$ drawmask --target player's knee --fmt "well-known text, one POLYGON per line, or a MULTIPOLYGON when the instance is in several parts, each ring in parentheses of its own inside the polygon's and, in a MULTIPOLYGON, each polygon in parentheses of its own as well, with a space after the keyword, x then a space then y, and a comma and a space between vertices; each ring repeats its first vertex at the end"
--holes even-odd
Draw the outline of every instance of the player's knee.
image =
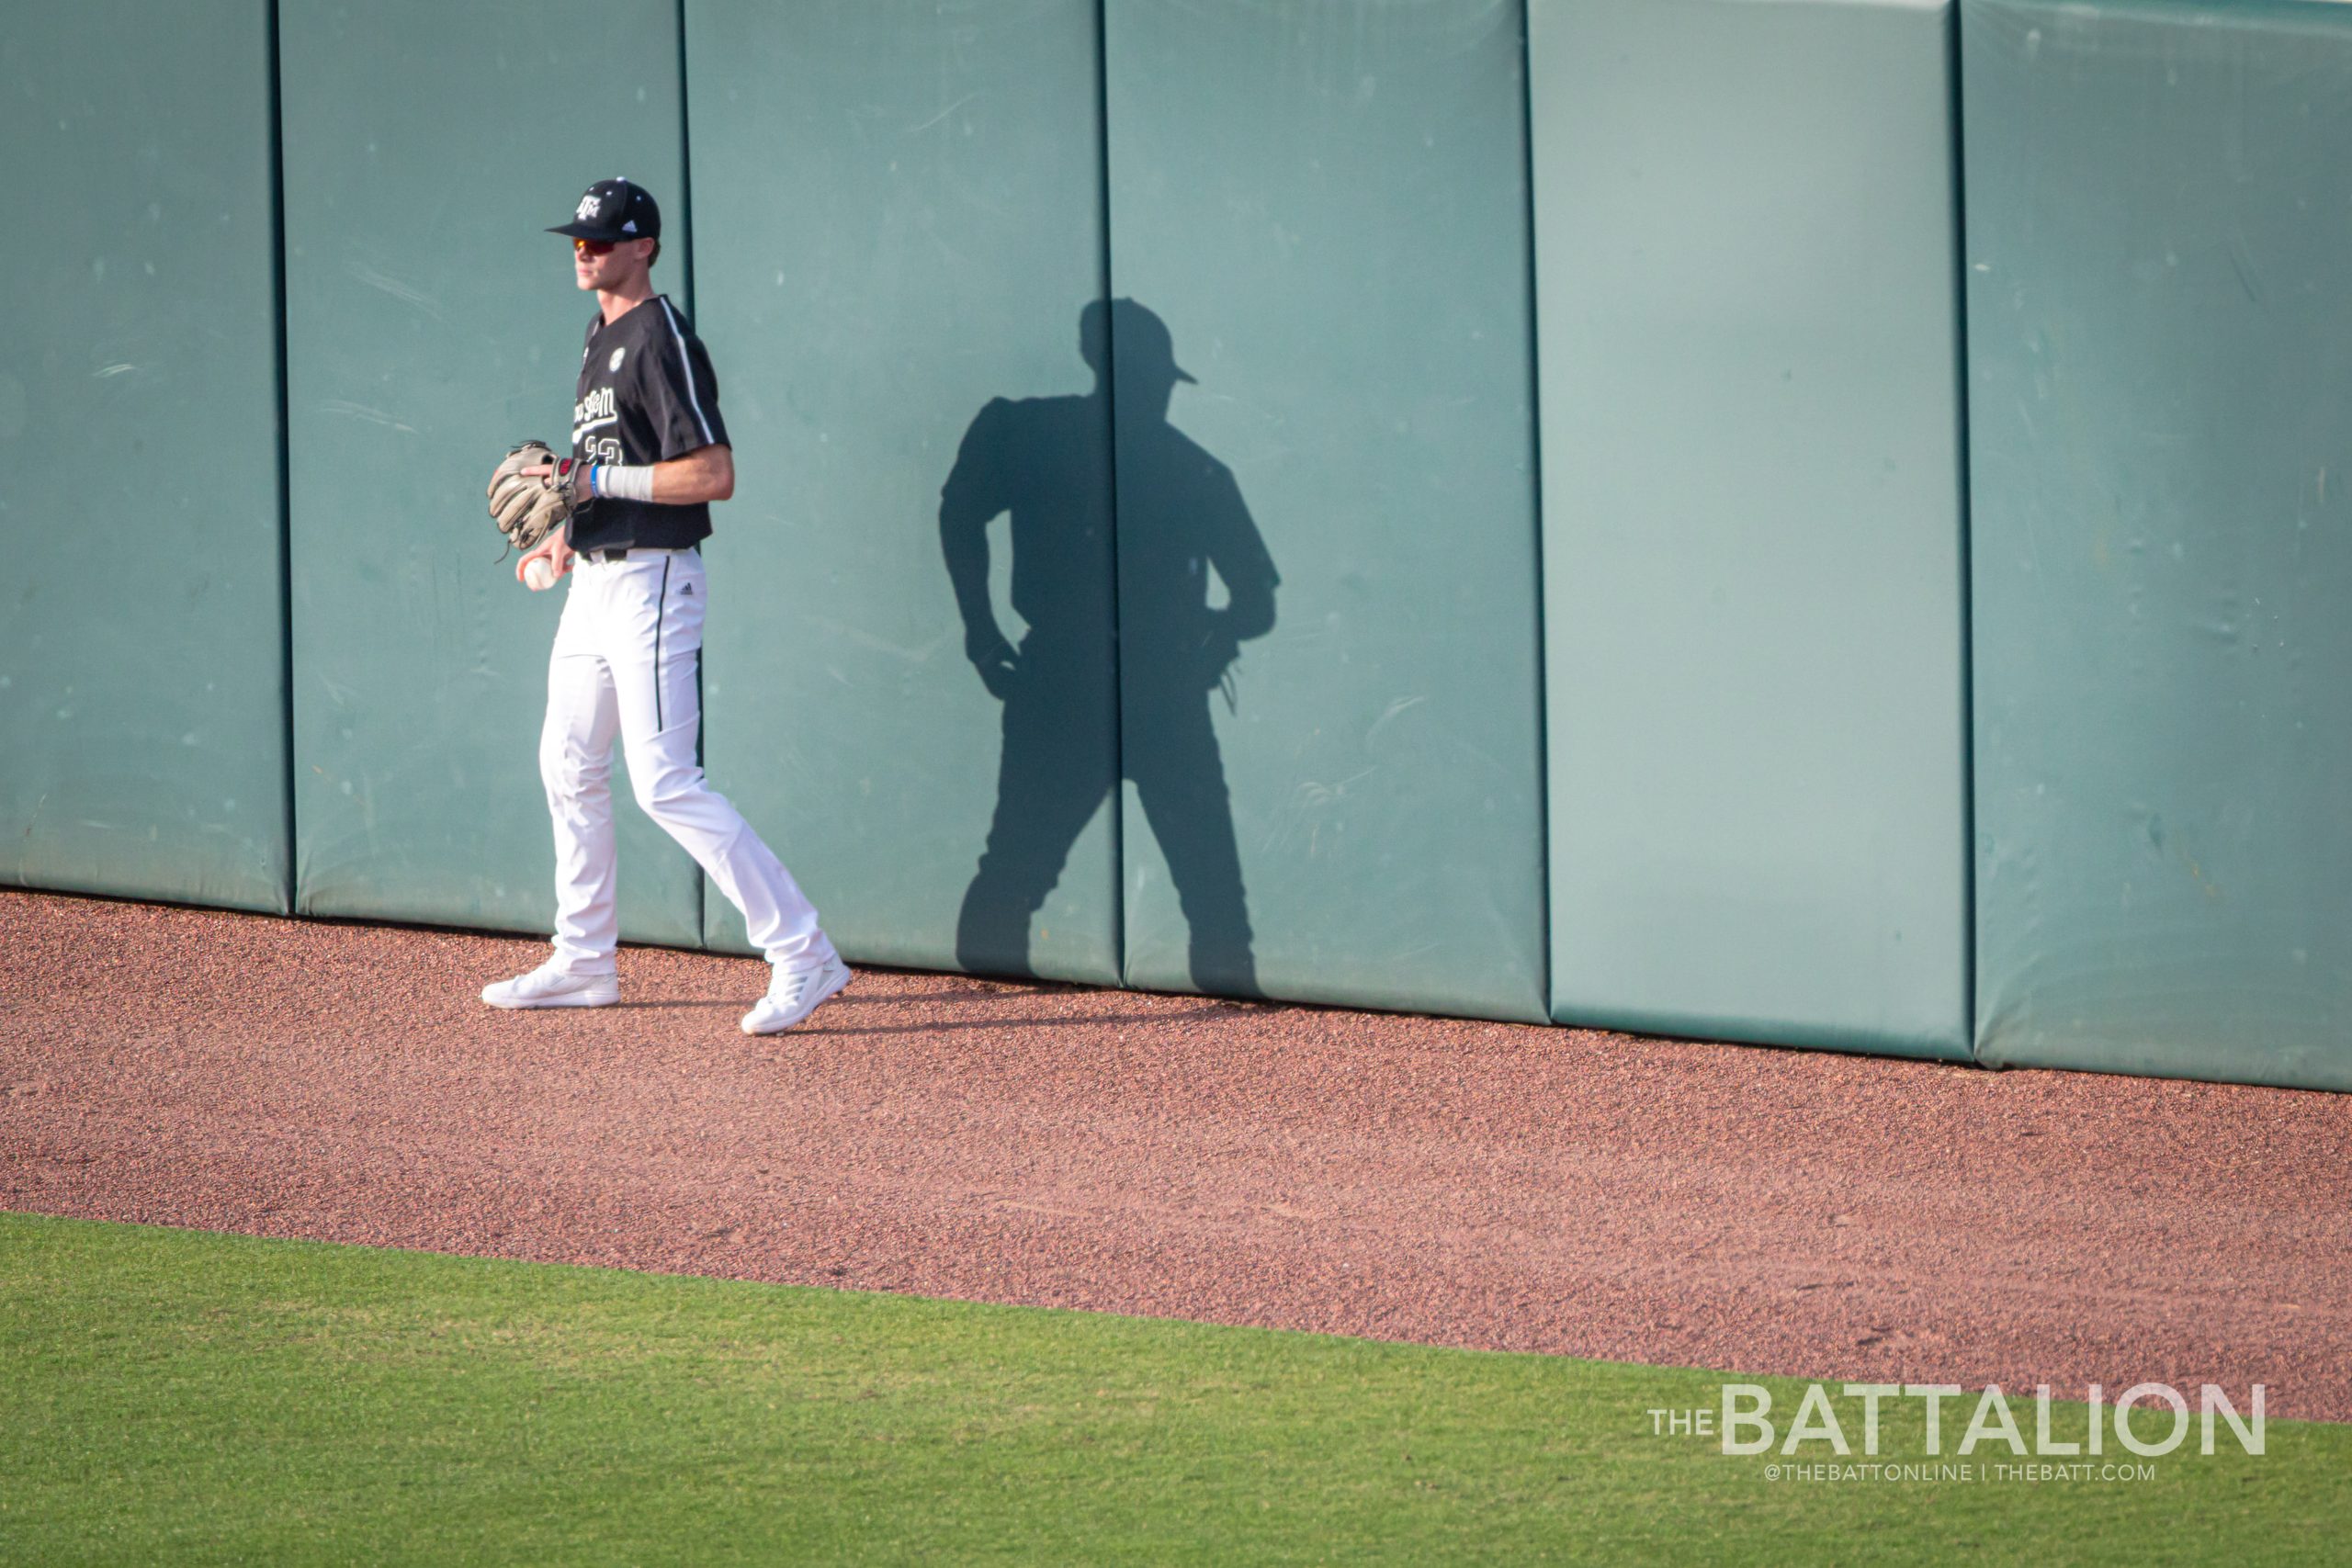
POLYGON ((639 806, 646 814, 658 819, 683 810, 706 792, 702 769, 689 766, 649 770, 641 774, 632 773, 632 789, 639 806))
POLYGON ((981 854, 972 889, 976 894, 982 891, 997 904, 1024 908, 1033 913, 1041 908, 1061 877, 1064 857, 1042 852, 1023 850, 1009 851, 992 845, 981 854))
POLYGON ((540 773, 545 789, 553 799, 576 800, 605 782, 606 769, 595 763, 583 752, 571 746, 559 735, 543 741, 539 756, 540 773))

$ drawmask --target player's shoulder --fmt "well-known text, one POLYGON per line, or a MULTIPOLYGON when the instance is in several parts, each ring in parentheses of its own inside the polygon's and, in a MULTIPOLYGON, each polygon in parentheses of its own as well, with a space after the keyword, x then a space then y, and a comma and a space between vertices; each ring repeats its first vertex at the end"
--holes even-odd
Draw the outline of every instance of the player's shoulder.
POLYGON ((1037 425, 1097 417, 1095 400, 1080 395, 1058 395, 1030 398, 992 397, 976 417, 975 423, 1037 425))
POLYGON ((1168 445, 1168 458, 1179 474, 1197 480, 1238 487, 1231 468, 1181 429, 1170 423, 1162 426, 1158 434, 1168 445))
POLYGON ((624 376, 650 373, 662 374, 654 367, 666 367, 673 375, 688 362, 688 345, 698 343, 681 312, 674 315, 666 296, 652 296, 614 322, 601 346, 611 351, 612 370, 624 376))
POLYGON ((691 325, 665 295, 654 295, 640 302, 614 323, 614 330, 635 340, 650 343, 668 343, 678 337, 692 335, 691 325))
POLYGON ((692 326, 665 296, 656 295, 639 302, 603 329, 605 343, 642 345, 649 349, 672 346, 692 338, 692 326))
POLYGON ((650 302, 649 331, 667 336, 677 346, 700 344, 693 320, 668 295, 656 295, 650 302))

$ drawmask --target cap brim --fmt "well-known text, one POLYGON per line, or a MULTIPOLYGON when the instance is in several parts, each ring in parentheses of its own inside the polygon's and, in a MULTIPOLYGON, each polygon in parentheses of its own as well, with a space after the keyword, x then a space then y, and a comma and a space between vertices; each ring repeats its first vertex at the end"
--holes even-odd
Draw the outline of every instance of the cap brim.
POLYGON ((1198 385, 1197 378, 1180 367, 1171 366, 1174 379, 1183 383, 1198 385))
POLYGON ((571 224, 549 228, 547 231, 572 238, 616 243, 625 240, 648 236, 629 234, 583 222, 575 222, 571 224))

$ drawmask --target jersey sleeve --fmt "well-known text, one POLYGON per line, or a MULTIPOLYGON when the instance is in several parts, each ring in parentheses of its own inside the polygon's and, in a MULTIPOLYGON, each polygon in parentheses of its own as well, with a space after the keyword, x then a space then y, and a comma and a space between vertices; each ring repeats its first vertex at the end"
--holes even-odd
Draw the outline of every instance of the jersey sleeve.
POLYGON ((1004 437, 1012 407, 1002 399, 995 399, 983 407, 969 427, 961 445, 953 468, 942 490, 942 520, 956 525, 983 525, 1012 505, 1010 475, 1006 472, 1005 453, 1008 444, 1004 437))
POLYGON ((1236 595, 1269 593, 1281 582, 1273 560, 1230 471, 1218 464, 1212 473, 1204 519, 1210 558, 1230 592, 1236 595))
POLYGON ((649 353, 642 357, 643 404, 658 454, 655 461, 667 461, 709 445, 730 445, 719 411, 718 383, 706 349, 665 299, 660 300, 662 319, 649 353))

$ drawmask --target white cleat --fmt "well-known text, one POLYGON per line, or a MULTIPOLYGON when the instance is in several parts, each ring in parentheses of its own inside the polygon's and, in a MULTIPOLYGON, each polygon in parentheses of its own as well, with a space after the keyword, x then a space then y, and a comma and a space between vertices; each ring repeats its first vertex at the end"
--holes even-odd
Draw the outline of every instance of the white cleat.
POLYGON ((502 1009, 579 1008, 610 1006, 620 1000, 616 975, 575 975, 551 961, 530 973, 485 987, 481 995, 484 1004, 502 1009))
POLYGON ((775 972, 768 993, 740 1021, 742 1031, 749 1035, 771 1034, 787 1030, 805 1021, 818 1007, 848 986, 853 973, 836 953, 816 968, 775 972))

